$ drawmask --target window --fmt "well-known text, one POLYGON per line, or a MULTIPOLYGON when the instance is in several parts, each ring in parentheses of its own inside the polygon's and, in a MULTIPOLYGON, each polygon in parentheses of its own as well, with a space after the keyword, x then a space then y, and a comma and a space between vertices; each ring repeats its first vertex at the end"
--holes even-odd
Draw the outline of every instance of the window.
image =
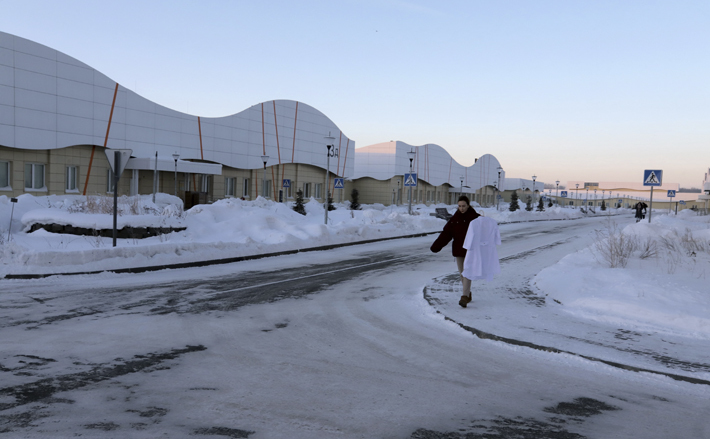
POLYGON ((283 188, 284 194, 284 199, 288 198, 292 198, 291 186, 283 188))
POLYGON ((65 192, 78 192, 77 185, 77 181, 78 177, 77 168, 76 166, 67 166, 66 171, 66 181, 65 192))
POLYGON ((201 187, 200 191, 203 192, 209 192, 210 187, 209 176, 209 175, 202 174, 201 176, 200 174, 200 187, 201 187))
POLYGON ((243 183, 243 188, 242 195, 244 198, 248 198, 250 197, 249 193, 250 187, 250 179, 248 178, 244 178, 243 183))
POLYGON ((271 194, 272 180, 266 180, 265 183, 265 198, 267 198, 271 197, 271 194))
POLYGON ((319 183, 315 184, 315 198, 319 199, 322 198, 322 183, 319 183))
POLYGON ((311 196, 311 183, 304 183, 303 188, 303 197, 306 198, 310 198, 311 196))
POLYGON ((114 191, 114 186, 113 171, 109 167, 107 175, 107 188, 106 192, 112 194, 114 191))
POLYGON ((41 164, 34 164, 27 163, 25 166, 25 189, 36 190, 46 190, 44 176, 45 165, 41 164))
POLYGON ((236 178, 225 177, 225 196, 232 197, 234 197, 236 192, 236 178))
POLYGON ((5 188, 10 189, 10 163, 7 161, 0 161, 0 190, 5 188))

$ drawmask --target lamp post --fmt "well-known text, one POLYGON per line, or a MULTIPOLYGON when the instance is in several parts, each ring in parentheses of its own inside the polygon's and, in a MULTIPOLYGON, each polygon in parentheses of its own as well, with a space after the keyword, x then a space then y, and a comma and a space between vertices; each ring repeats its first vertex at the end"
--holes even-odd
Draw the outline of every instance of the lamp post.
POLYGON ((267 155, 262 155, 261 158, 262 161, 264 166, 263 170, 262 181, 262 194, 265 199, 266 197, 266 188, 265 184, 266 180, 266 176, 265 172, 267 161, 268 163, 269 156, 267 155))
POLYGON ((175 166, 174 178, 175 192, 175 196, 177 196, 177 162, 179 158, 179 154, 175 153, 171 155, 172 156, 174 160, 175 166))
POLYGON ((498 173, 498 177, 497 184, 498 191, 496 199, 496 206, 497 212, 499 209, 499 195, 501 184, 500 180, 501 176, 501 171, 504 169, 500 166, 498 166, 497 169, 498 173))
POLYGON ((585 204, 587 204, 587 206, 585 206, 588 210, 588 200, 589 192, 589 188, 587 185, 586 189, 585 204))
POLYGON ((461 187, 460 185, 460 195, 463 195, 463 186, 464 178, 462 175, 460 178, 461 187))
POLYGON ((597 189, 594 189, 594 206, 596 210, 597 200, 597 189))
MULTIPOLYGON (((409 160, 410 168, 410 175, 412 174, 413 166, 413 161, 416 155, 416 153, 412 148, 407 154, 409 160)), ((412 186, 410 183, 409 188, 409 205, 408 212, 411 216, 412 212, 412 186)))
POLYGON ((328 211, 329 189, 329 162, 331 154, 335 154, 335 150, 334 143, 335 137, 331 136, 331 132, 329 130, 328 136, 323 137, 327 140, 327 146, 326 180, 325 185, 326 187, 324 204, 325 216, 325 223, 327 226, 328 220, 328 211), (330 151, 332 147, 332 152, 330 151))
POLYGON ((578 183, 574 185, 576 185, 576 190, 575 195, 576 193, 575 200, 575 207, 577 206, 578 202, 578 191, 579 185, 578 183))
POLYGON ((560 181, 558 179, 556 182, 556 194, 555 201, 558 206, 559 206, 558 198, 559 186, 560 181))
POLYGON ((535 193, 535 189, 536 175, 534 175, 532 176, 533 184, 532 194, 533 198, 533 205, 535 205, 536 200, 535 193))

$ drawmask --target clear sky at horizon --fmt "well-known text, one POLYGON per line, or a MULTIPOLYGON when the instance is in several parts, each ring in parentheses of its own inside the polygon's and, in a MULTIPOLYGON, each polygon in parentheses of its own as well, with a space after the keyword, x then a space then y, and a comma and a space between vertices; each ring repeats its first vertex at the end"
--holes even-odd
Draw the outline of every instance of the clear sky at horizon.
POLYGON ((415 145, 434 143, 444 147, 461 165, 469 165, 486 152, 499 158, 509 177, 530 178, 534 173, 540 181, 641 181, 644 169, 664 169, 664 182, 699 187, 710 165, 710 1, 560 0, 418 1, 414 0, 238 1, 131 0, 112 2, 84 0, 1 0, 0 30, 55 48, 90 65, 126 87, 161 105, 199 116, 225 116, 270 99, 292 99, 311 105, 329 116, 359 147, 396 139, 415 145))

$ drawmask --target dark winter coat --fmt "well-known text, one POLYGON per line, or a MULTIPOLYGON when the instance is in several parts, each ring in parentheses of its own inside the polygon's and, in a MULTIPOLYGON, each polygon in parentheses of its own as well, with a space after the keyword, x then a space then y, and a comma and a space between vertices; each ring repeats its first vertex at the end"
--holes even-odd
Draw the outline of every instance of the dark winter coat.
POLYGON ((463 247, 464 242, 468 228, 470 222, 480 216, 472 207, 469 207, 466 212, 462 214, 458 209, 445 225, 443 230, 430 248, 432 252, 437 253, 451 241, 453 240, 452 249, 452 253, 454 257, 466 257, 466 251, 463 247))

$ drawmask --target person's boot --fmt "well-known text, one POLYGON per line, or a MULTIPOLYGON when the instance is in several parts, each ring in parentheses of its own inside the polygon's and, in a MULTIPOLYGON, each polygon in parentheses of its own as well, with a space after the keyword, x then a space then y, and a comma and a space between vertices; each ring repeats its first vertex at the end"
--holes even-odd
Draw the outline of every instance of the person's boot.
POLYGON ((471 295, 462 295, 460 301, 459 300, 459 305, 465 308, 468 306, 466 305, 472 301, 472 299, 471 295))

